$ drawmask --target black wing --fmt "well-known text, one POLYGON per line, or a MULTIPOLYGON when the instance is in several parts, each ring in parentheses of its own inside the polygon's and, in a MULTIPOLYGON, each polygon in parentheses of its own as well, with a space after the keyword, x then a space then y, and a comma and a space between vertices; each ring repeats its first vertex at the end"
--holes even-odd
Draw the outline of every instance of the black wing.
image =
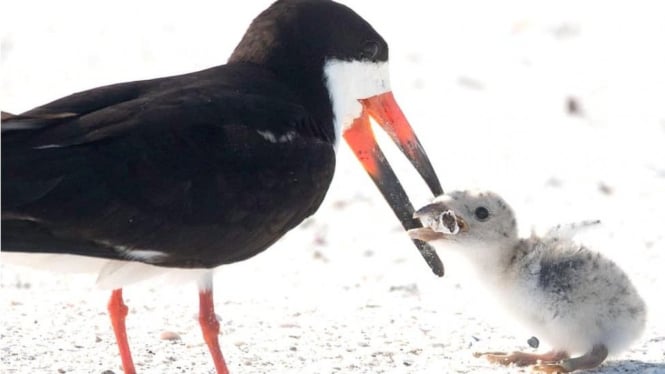
POLYGON ((317 209, 330 183, 334 168, 334 152, 332 144, 296 99, 261 69, 239 66, 222 66, 187 75, 108 86, 72 95, 19 115, 3 114, 2 159, 2 249, 12 251, 69 253, 110 258, 133 258, 133 250, 161 251, 165 255, 141 260, 165 266, 210 267, 247 258, 263 250, 317 209))

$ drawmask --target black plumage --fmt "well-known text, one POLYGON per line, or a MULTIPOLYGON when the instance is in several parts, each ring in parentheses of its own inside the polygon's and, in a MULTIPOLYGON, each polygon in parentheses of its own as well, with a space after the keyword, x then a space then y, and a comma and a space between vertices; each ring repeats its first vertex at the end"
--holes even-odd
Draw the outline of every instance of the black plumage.
POLYGON ((125 258, 124 248, 162 251, 169 255, 155 259, 154 263, 164 266, 193 267, 211 267, 247 258, 264 249, 316 210, 322 201, 333 174, 335 164, 332 134, 326 132, 299 102, 288 87, 277 81, 273 75, 248 64, 238 63, 180 76, 108 86, 76 94, 32 110, 5 122, 32 127, 28 130, 5 131, 2 138, 3 220, 3 249, 12 250, 69 253, 111 258, 125 258), (288 142, 269 142, 258 132, 268 130, 277 137, 291 134, 294 138, 288 142), (48 118, 54 113, 72 113, 61 118, 48 118), (52 241, 67 243, 64 248, 51 245, 52 241))

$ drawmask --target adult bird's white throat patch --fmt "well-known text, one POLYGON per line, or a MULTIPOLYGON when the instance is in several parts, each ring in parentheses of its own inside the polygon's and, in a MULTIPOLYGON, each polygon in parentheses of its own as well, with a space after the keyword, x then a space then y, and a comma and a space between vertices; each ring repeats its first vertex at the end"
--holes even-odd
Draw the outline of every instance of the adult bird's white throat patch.
POLYGON ((335 144, 339 141, 342 131, 349 127, 362 113, 362 106, 359 100, 385 93, 391 90, 389 75, 389 62, 351 61, 344 61, 332 59, 326 62, 324 68, 324 78, 330 97, 333 109, 335 132, 335 144))

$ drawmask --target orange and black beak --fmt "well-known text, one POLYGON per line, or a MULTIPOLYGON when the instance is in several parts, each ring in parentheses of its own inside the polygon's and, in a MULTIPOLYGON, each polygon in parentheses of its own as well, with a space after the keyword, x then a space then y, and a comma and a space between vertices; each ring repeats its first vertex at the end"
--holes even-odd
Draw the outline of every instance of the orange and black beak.
MULTIPOLYGON (((396 176, 378 145, 371 127, 369 117, 373 117, 376 121, 388 134, 406 156, 427 184, 434 196, 443 194, 443 190, 431 164, 423 148, 394 98, 391 91, 382 94, 360 100, 363 110, 361 114, 344 133, 344 137, 397 216, 406 230, 421 227, 420 222, 413 218, 414 208, 396 176)), ((421 254, 435 274, 441 277, 444 273, 443 264, 432 247, 420 240, 413 240, 421 254)))

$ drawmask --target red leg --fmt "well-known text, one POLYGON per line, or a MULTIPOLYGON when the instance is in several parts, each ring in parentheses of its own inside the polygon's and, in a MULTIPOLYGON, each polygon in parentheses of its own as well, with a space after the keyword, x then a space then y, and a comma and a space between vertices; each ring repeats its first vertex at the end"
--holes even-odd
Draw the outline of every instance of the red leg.
POLYGON ((128 312, 128 307, 124 304, 122 296, 122 289, 117 289, 112 292, 112 294, 108 304, 108 309, 120 354, 123 368, 125 374, 135 374, 136 372, 131 355, 126 333, 125 322, 125 318, 128 312))
POLYGON ((199 321, 203 334, 204 339, 207 344, 216 368, 218 374, 227 374, 229 373, 219 345, 218 338, 220 327, 214 311, 213 293, 211 283, 209 288, 200 288, 199 296, 200 302, 199 321))

